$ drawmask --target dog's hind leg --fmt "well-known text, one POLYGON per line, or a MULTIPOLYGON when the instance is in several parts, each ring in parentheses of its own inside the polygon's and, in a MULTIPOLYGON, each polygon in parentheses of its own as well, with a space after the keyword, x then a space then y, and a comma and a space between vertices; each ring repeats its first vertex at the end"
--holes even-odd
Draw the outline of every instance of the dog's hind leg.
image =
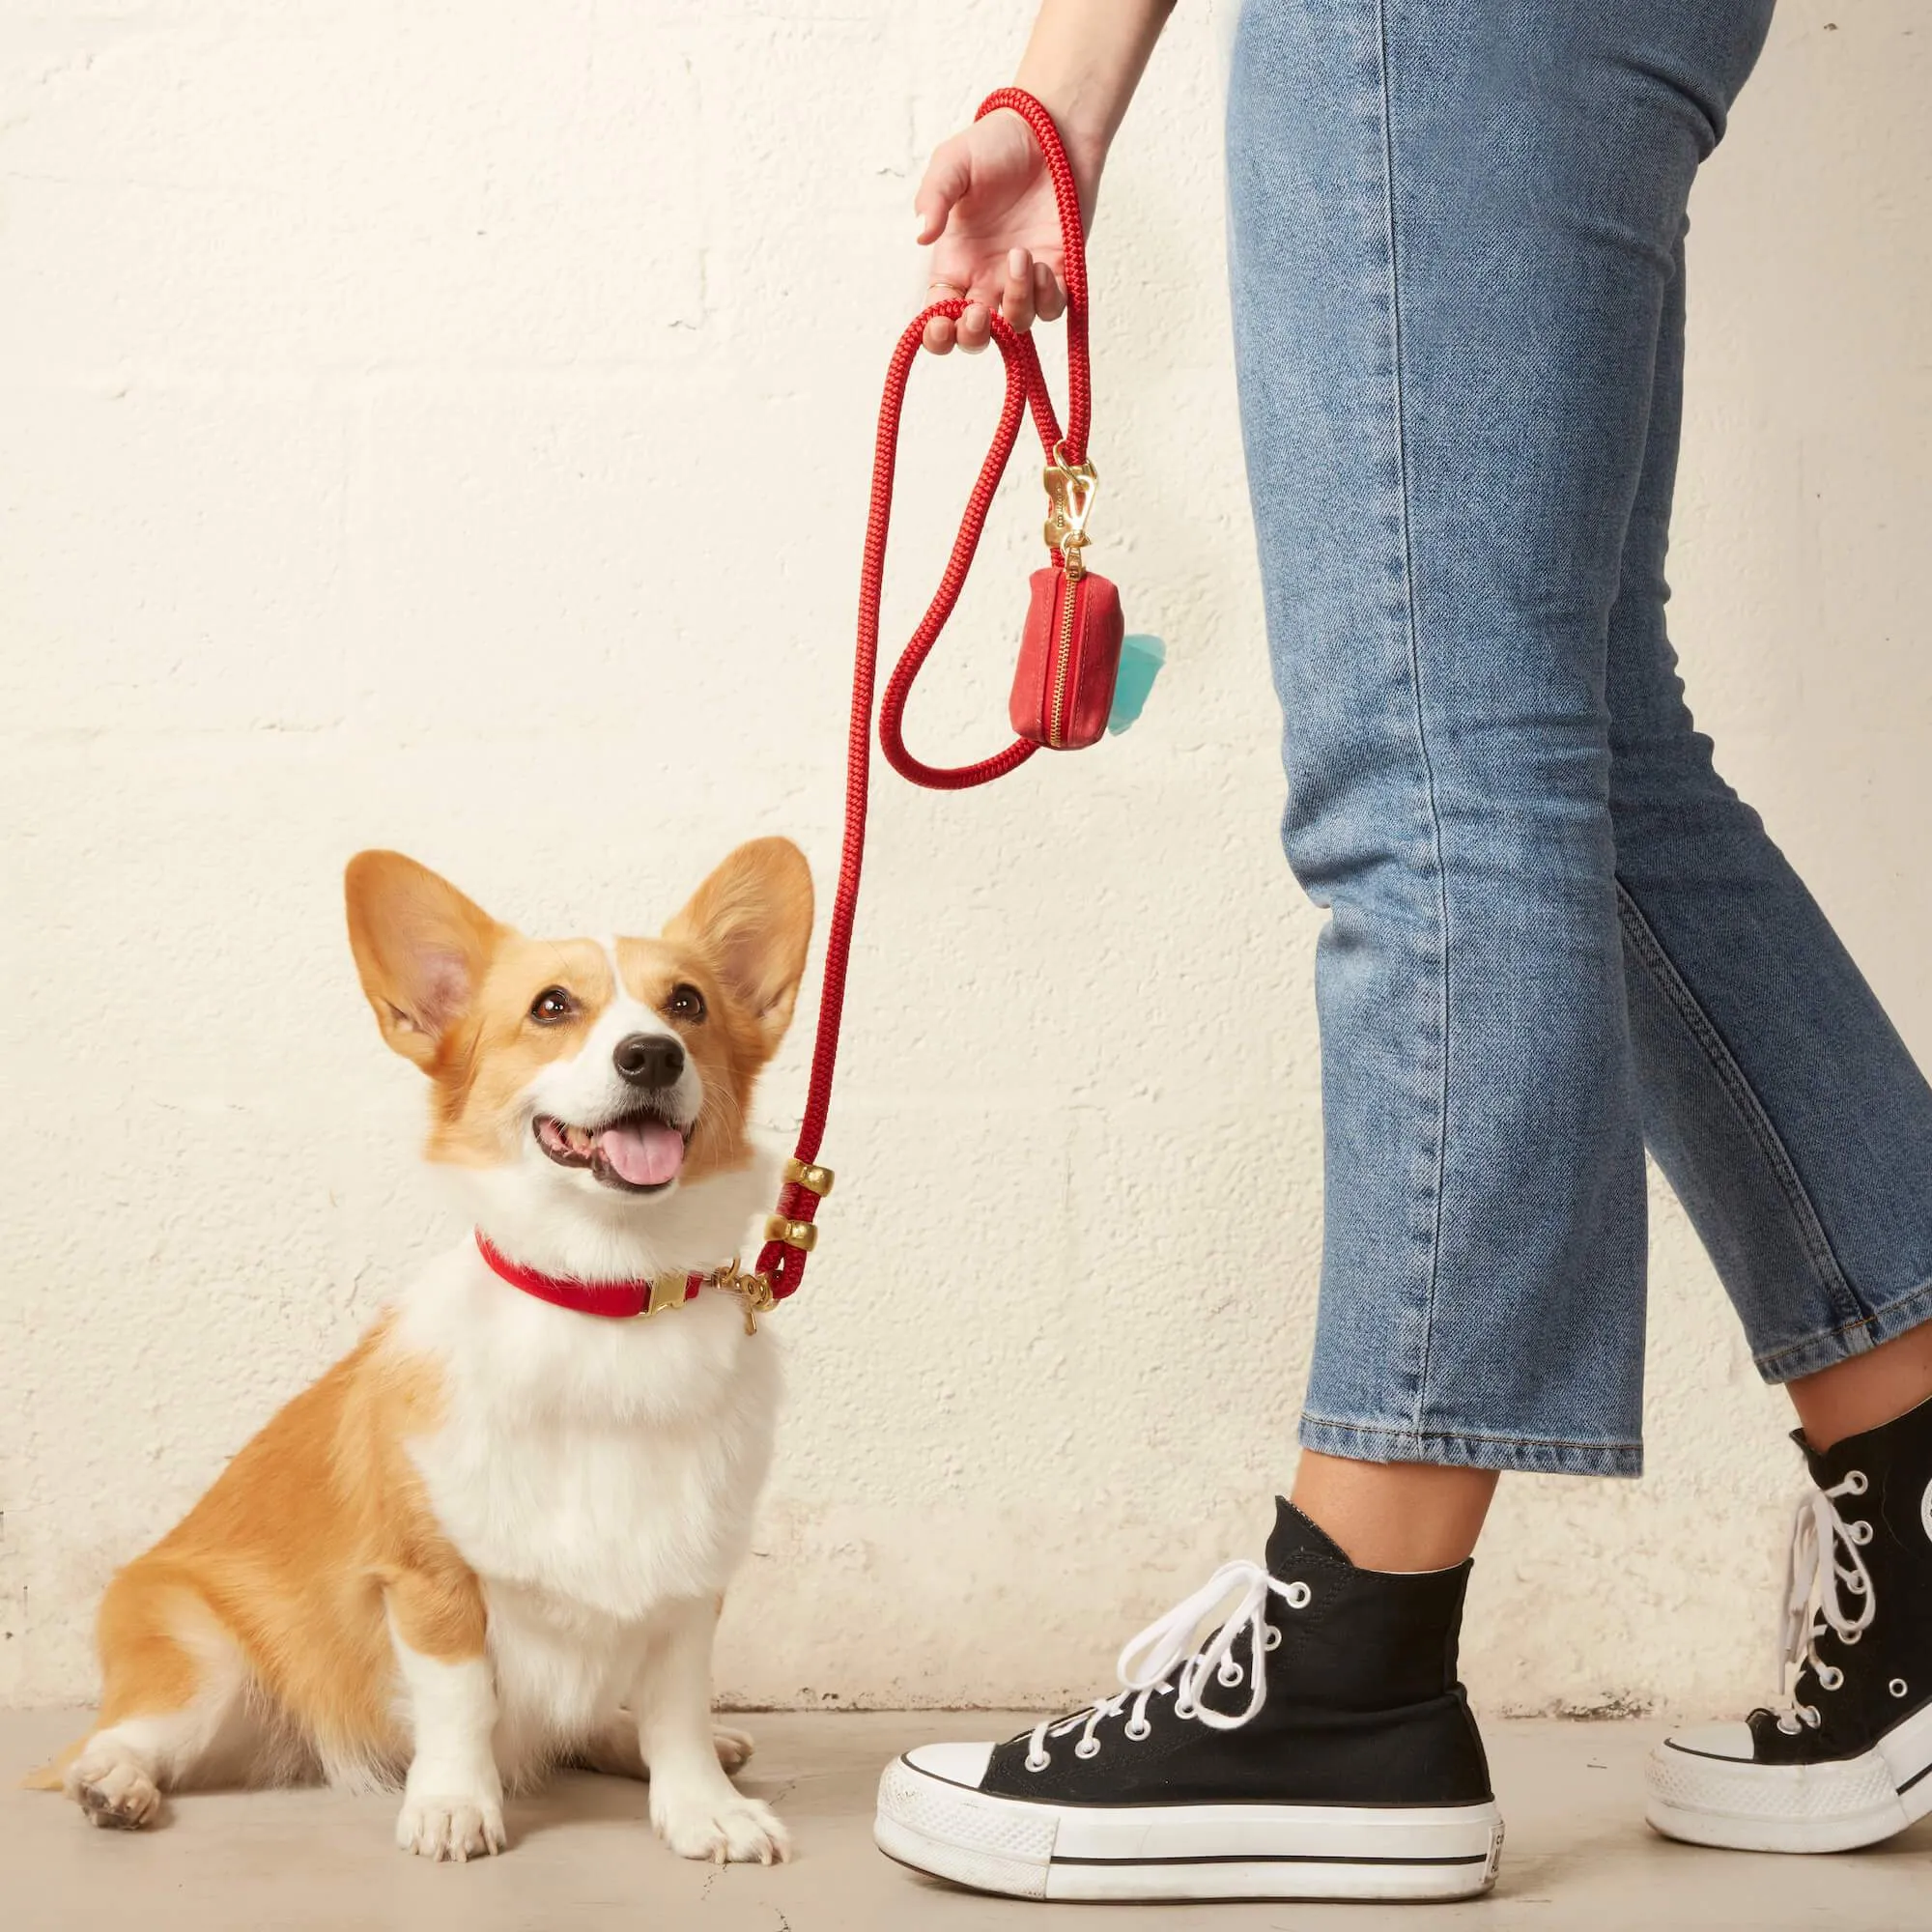
POLYGON ((644 1779, 649 1775, 641 1753, 637 1719, 622 1707, 613 1709, 589 1735, 572 1747, 563 1760, 565 1767, 611 1776, 644 1779))
POLYGON ((103 1601, 99 1627, 104 1690, 99 1725, 67 1761, 60 1784, 97 1826, 132 1830, 148 1828, 158 1819, 161 1792, 227 1776, 249 1777, 261 1727, 249 1706, 249 1674, 240 1650, 204 1603, 185 1583, 136 1563, 115 1577, 103 1601))
MULTIPOLYGON (((614 1709, 586 1739, 573 1748, 564 1761, 569 1768, 640 1779, 650 1776, 641 1751, 638 1719, 627 1707, 614 1709)), ((753 1753, 754 1746, 750 1732, 713 1720, 712 1734, 721 1768, 728 1774, 737 1772, 753 1753)))

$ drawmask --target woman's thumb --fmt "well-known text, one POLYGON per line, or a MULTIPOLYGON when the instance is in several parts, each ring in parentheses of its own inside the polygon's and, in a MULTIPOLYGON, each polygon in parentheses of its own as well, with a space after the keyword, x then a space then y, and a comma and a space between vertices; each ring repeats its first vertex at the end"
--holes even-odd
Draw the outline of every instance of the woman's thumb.
POLYGON ((964 196, 971 185, 970 146, 962 136, 954 135, 934 151, 914 200, 917 218, 916 242, 924 246, 936 242, 944 231, 951 209, 964 196))

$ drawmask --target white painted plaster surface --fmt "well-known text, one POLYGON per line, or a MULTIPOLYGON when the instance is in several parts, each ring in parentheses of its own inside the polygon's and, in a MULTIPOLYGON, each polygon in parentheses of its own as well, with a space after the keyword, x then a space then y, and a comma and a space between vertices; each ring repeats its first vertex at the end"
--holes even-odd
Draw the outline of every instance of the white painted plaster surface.
MULTIPOLYGON (((880 371, 919 288, 909 199, 924 153, 1012 68, 1020 3, 344 0, 14 2, 0 13, 0 1099, 6 1134, 0 1318, 0 1702, 87 1695, 92 1605, 109 1570, 168 1525, 275 1405, 319 1372, 453 1227, 414 1161, 418 1079, 381 1046, 355 985, 337 904, 341 862, 363 843, 400 845, 536 932, 652 926, 732 841, 782 829, 834 876, 857 554, 880 371)), ((1214 20, 1185 0, 1109 174, 1094 257, 1103 563, 1172 663, 1134 733, 964 798, 880 784, 830 1160, 841 1173, 807 1296, 781 1320, 794 1388, 756 1554, 728 1608, 720 1688, 753 1704, 1037 1704, 1097 1687, 1120 1641, 1225 1554, 1257 1548, 1291 1446, 1314 1315, 1321 1197, 1310 910, 1280 860, 1278 767, 1226 340, 1214 20)), ((1932 30, 1911 0, 1789 5, 1694 204, 1691 370, 1672 611, 1695 703, 1920 1055, 1932 1055, 1932 896, 1925 880, 1932 676, 1923 594, 1932 451, 1932 30)), ((1646 1479, 1507 1481, 1477 1574, 1467 1672, 1487 1708, 1735 1707, 1769 1690, 1772 1597, 1796 1462, 1682 1215, 1658 1199, 1646 1479)), ((966 753, 999 743, 1037 487, 1020 474, 914 713, 918 748, 966 753)), ((925 367, 909 412, 890 625, 902 636, 929 590, 996 402, 995 364, 925 367)), ((763 1093, 765 1123, 788 1131, 804 1086, 804 1025, 763 1093)))

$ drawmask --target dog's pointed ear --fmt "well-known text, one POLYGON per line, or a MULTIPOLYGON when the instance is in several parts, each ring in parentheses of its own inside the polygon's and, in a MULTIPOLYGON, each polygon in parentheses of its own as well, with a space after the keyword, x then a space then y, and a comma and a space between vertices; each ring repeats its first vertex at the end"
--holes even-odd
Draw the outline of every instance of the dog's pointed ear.
POLYGON ((813 919, 813 890, 809 867, 800 849, 788 839, 773 836, 739 846, 714 871, 664 930, 666 939, 694 947, 707 956, 735 1002, 755 1020, 767 1057, 778 1046, 790 1021, 806 961, 813 919))
POLYGON ((370 849, 352 858, 345 872, 345 895, 350 939, 361 984, 389 1046, 427 1070, 453 1022, 467 1010, 478 988, 492 953, 506 930, 441 877, 400 853, 370 849))

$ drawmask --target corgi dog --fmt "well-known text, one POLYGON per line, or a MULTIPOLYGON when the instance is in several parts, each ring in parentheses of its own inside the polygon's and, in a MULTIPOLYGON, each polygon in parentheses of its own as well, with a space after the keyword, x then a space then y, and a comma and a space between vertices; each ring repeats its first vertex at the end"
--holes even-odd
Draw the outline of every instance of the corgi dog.
POLYGON ((385 1041, 430 1079, 428 1156, 457 1182, 476 1231, 430 1265, 340 1361, 249 1440, 178 1527, 111 1579, 98 1620, 103 1692, 98 1729, 32 1782, 68 1791, 95 1824, 141 1829, 170 1789, 321 1778, 349 1789, 401 1788, 397 1844, 422 1857, 462 1861, 504 1848, 503 1796, 565 1763, 648 1779, 651 1823, 674 1852, 723 1861, 783 1859, 787 1833, 770 1808, 730 1783, 752 1742, 710 1717, 710 1655, 723 1591, 746 1552, 780 1404, 780 1362, 725 1264, 778 1182, 744 1129, 754 1082, 787 1029, 805 964, 814 907, 810 871, 794 844, 773 837, 732 852, 656 938, 533 940, 497 922, 437 874, 395 852, 364 851, 346 869, 347 923, 360 981, 385 1041))

